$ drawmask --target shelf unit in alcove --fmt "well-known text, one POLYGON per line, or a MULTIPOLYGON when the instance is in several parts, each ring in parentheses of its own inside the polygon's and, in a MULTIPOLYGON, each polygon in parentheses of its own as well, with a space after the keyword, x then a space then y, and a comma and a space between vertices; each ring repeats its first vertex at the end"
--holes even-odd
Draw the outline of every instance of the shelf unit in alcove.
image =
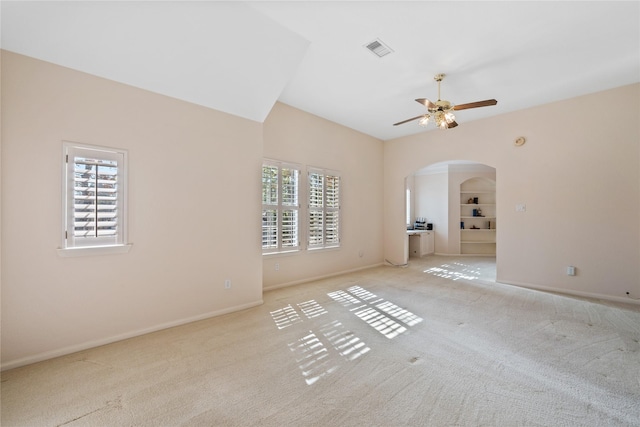
POLYGON ((460 254, 496 255, 496 209, 495 182, 486 178, 475 177, 464 181, 460 187, 460 254))

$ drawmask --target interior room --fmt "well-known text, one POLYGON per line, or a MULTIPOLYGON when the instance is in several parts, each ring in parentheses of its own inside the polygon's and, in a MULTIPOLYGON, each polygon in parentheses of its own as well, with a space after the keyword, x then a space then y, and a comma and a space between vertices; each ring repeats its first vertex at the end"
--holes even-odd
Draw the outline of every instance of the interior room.
POLYGON ((551 425, 555 416, 567 425, 631 425, 638 420, 637 365, 640 328, 640 2, 269 2, 33 2, 1 2, 1 348, 3 425, 294 425, 357 425, 365 419, 372 425, 551 425), (96 245, 69 231, 80 196, 70 177, 74 167, 103 167, 113 155, 120 159, 114 234, 95 235, 96 245), (300 220, 295 237, 270 249, 266 243, 265 164, 300 177, 299 200, 288 208, 300 220), (336 359, 310 374, 299 366, 304 357, 292 331, 314 333, 336 359), (321 240, 314 240, 313 177, 340 183, 335 208, 322 206, 321 240), (403 330, 390 338, 361 312, 349 312, 351 299, 394 321, 403 330), (163 377, 163 388, 136 396, 133 371, 143 381, 163 377), (467 390, 443 373, 467 372, 479 382, 467 390), (341 398, 362 392, 361 408, 341 406, 341 398), (331 332, 352 343, 347 354, 328 338, 331 332), (586 395, 560 391, 563 378, 586 395), (227 380, 225 367, 238 367, 237 384, 227 380), (271 361, 264 364, 237 354, 258 354, 271 361), (104 153, 104 158, 74 157, 76 152, 104 153), (535 351, 526 348, 527 337, 541 338, 535 351), (58 383, 73 379, 71 388, 52 393, 58 383), (36 395, 43 406, 24 407, 36 395), (179 378, 197 382, 201 394, 179 378), (485 394, 480 384, 495 375, 485 394), (269 384, 292 390, 280 395, 269 384))

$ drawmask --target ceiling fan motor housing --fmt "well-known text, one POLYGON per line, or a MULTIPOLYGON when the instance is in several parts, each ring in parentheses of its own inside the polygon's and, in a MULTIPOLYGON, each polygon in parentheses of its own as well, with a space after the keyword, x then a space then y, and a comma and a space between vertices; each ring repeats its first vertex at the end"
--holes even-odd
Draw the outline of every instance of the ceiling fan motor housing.
POLYGON ((439 100, 435 102, 435 104, 436 108, 432 109, 428 109, 433 112, 438 111, 446 111, 452 108, 452 106, 450 102, 445 100, 439 100))

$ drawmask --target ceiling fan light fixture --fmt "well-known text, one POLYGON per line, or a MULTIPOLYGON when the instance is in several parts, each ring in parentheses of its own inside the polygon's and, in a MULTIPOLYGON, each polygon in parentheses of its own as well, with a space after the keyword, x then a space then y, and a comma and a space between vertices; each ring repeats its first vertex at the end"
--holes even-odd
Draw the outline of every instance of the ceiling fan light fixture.
POLYGON ((440 85, 446 74, 437 74, 434 78, 438 84, 438 100, 434 103, 425 98, 419 98, 414 100, 427 108, 428 113, 424 115, 420 115, 395 123, 394 126, 400 125, 411 121, 418 120, 421 127, 427 127, 430 121, 433 121, 438 128, 443 129, 451 129, 458 126, 454 112, 454 110, 463 110, 481 107, 496 105, 498 100, 490 99, 470 103, 453 105, 449 101, 440 99, 440 85))
POLYGON ((435 114, 435 123, 438 128, 443 129, 447 129, 448 125, 447 121, 443 112, 440 111, 435 114))
POLYGON ((449 125, 455 122, 455 118, 454 114, 450 111, 439 111, 435 113, 435 122, 436 126, 440 129, 447 129, 450 127, 449 125))
POLYGON ((452 111, 449 111, 445 112, 444 116, 447 123, 448 124, 450 124, 454 122, 455 120, 455 116, 452 111))

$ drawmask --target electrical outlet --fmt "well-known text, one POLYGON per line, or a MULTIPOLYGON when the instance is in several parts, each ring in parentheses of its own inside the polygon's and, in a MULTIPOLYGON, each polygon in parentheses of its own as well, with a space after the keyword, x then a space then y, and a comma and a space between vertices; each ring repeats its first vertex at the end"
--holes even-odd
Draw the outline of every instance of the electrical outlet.
POLYGON ((227 279, 224 281, 224 285, 225 289, 230 289, 231 287, 231 279, 227 279))
POLYGON ((567 269, 566 274, 569 276, 575 276, 576 274, 576 270, 574 266, 568 266, 567 269))
POLYGON ((279 271, 280 268, 279 263, 275 263, 275 267, 274 265, 275 271, 279 271))

